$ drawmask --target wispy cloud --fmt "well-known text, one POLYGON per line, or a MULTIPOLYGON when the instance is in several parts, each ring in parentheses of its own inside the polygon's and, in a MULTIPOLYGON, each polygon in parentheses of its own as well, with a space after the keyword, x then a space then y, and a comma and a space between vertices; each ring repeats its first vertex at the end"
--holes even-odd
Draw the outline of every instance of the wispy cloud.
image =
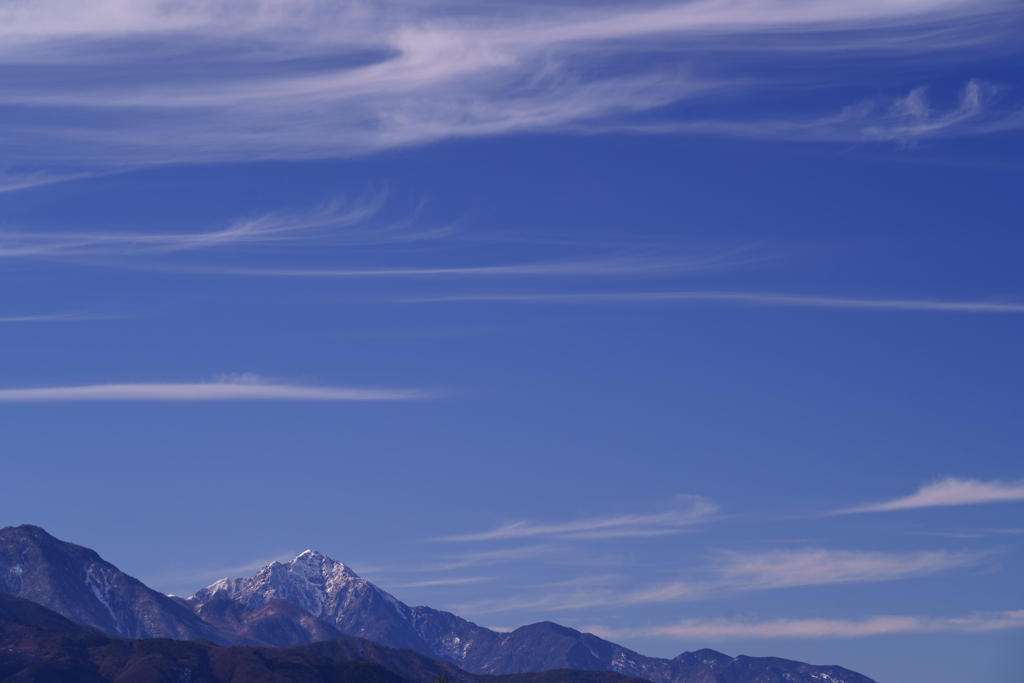
POLYGON ((481 293, 419 297, 396 300, 407 303, 488 302, 569 304, 607 304, 692 302, 720 303, 769 307, 819 308, 968 313, 1024 313, 1024 303, 993 301, 958 301, 919 299, 858 298, 772 293, 714 291, 664 291, 660 292, 618 292, 567 294, 503 294, 481 293))
POLYGON ((1024 106, 999 103, 1001 86, 978 79, 971 79, 961 89, 956 106, 945 110, 935 108, 929 102, 927 86, 916 87, 904 96, 867 99, 845 107, 835 114, 809 118, 794 116, 782 119, 734 120, 721 119, 682 121, 632 126, 627 129, 640 133, 716 134, 726 136, 765 139, 842 142, 894 142, 904 146, 914 145, 919 140, 988 134, 1024 128, 1024 106))
POLYGON ((430 562, 419 567, 417 571, 430 572, 441 572, 472 567, 489 566, 524 560, 555 560, 564 561, 570 554, 564 546, 548 543, 541 543, 532 545, 486 551, 480 551, 453 555, 434 562, 430 562))
POLYGON ((960 538, 975 539, 986 538, 994 536, 1017 535, 1024 534, 1024 529, 1018 528, 991 528, 989 529, 981 529, 961 531, 942 531, 930 532, 926 531, 910 532, 918 535, 951 538, 960 538))
POLYGON ((308 211, 267 213, 233 220, 225 227, 207 230, 152 233, 129 231, 60 231, 0 228, 0 258, 70 262, 81 265, 193 275, 354 280, 491 278, 567 278, 695 275, 739 268, 778 257, 755 244, 720 248, 687 249, 671 240, 637 237, 626 243, 621 237, 602 239, 598 236, 535 236, 488 231, 470 232, 453 223, 439 227, 418 227, 415 217, 388 223, 379 217, 386 193, 376 191, 354 202, 333 201, 308 211), (316 267, 284 267, 272 265, 286 250, 287 254, 361 256, 370 253, 384 261, 400 258, 405 266, 316 267), (531 261, 511 262, 494 247, 523 242, 544 248, 543 255, 531 261), (216 260, 231 251, 231 266, 216 260), (197 259, 198 252, 212 252, 213 258, 197 259), (238 265, 244 255, 253 265, 238 265))
POLYGON ((567 522, 553 523, 533 523, 525 521, 515 522, 487 531, 462 535, 440 537, 434 540, 457 542, 504 540, 543 536, 572 539, 654 536, 679 533, 689 526, 705 521, 720 508, 713 501, 697 496, 682 495, 673 499, 678 508, 650 514, 638 514, 590 518, 567 522))
POLYGON ((618 590, 604 582, 588 585, 564 586, 553 592, 543 587, 535 593, 486 600, 459 606, 465 613, 480 614, 526 610, 556 611, 701 600, 745 592, 812 586, 904 580, 978 565, 986 556, 982 553, 935 551, 912 553, 888 553, 864 551, 842 551, 813 549, 755 554, 723 552, 711 563, 694 571, 692 578, 655 584, 629 590, 618 590))
POLYGON ((913 578, 978 564, 985 556, 979 553, 936 551, 903 554, 863 551, 842 551, 811 548, 807 549, 756 554, 723 551, 713 563, 704 568, 705 578, 656 585, 621 595, 612 604, 644 604, 675 600, 702 599, 721 594, 811 586, 888 581, 913 578))
POLYGON ((155 586, 182 586, 200 583, 207 584, 226 577, 247 576, 252 574, 272 562, 278 561, 282 562, 292 559, 297 553, 289 551, 270 558, 259 559, 240 565, 207 569, 186 569, 165 572, 144 577, 143 581, 148 585, 155 586))
MULTIPOLYGON (((5 74, 0 97, 10 113, 1 136, 8 156, 45 163, 56 159, 111 165, 247 158, 318 157, 352 154, 449 138, 583 127, 607 117, 624 117, 711 92, 758 87, 768 78, 760 67, 771 54, 856 55, 976 49, 1015 37, 999 20, 1016 9, 1012 1, 914 0, 856 2, 753 0, 715 0, 539 6, 443 4, 406 1, 318 3, 313 0, 186 3, 42 1, 4 5, 0 12, 0 66, 5 74), (705 53, 732 51, 735 73, 721 74, 721 60, 704 59, 705 53)), ((913 99, 902 111, 876 113, 884 123, 861 125, 879 139, 895 139, 956 126, 942 116, 922 116, 913 99)), ((952 117, 960 122, 975 115, 969 108, 952 117)))
POLYGON ((233 401, 256 400, 285 401, 316 401, 369 402, 423 400, 436 394, 418 389, 392 389, 303 385, 271 382, 252 375, 247 375, 215 382, 199 383, 159 383, 111 384, 0 389, 0 402, 14 403, 31 402, 161 401, 179 402, 198 401, 233 401))
POLYGON ((816 585, 884 581, 918 577, 946 570, 976 565, 985 555, 971 552, 930 551, 901 554, 861 551, 845 551, 821 549, 805 549, 796 551, 779 551, 761 554, 724 553, 714 566, 716 585, 737 590, 761 590, 816 585))
POLYGON ((27 189, 95 177, 100 174, 92 173, 49 173, 40 171, 21 173, 0 172, 0 194, 19 191, 27 189))
POLYGON ((497 550, 454 554, 423 559, 419 562, 360 566, 360 575, 382 586, 399 587, 410 585, 443 585, 449 578, 423 578, 427 576, 442 576, 470 568, 479 568, 517 562, 521 560, 533 560, 550 561, 563 558, 571 549, 554 544, 536 544, 497 550))
POLYGON ((598 626, 587 628, 588 631, 605 638, 642 637, 664 637, 690 639, 729 640, 738 639, 813 638, 843 638, 885 635, 946 632, 973 633, 1024 628, 1024 609, 999 612, 979 612, 961 617, 898 616, 892 615, 876 616, 859 619, 784 619, 762 620, 724 619, 687 619, 674 624, 633 629, 609 629, 598 626))
POLYGON ((731 258, 725 255, 680 256, 676 257, 658 256, 647 253, 628 253, 606 256, 569 258, 498 265, 454 266, 448 267, 393 267, 334 269, 300 268, 296 269, 211 267, 207 268, 176 268, 177 272, 265 277, 341 279, 365 278, 370 279, 400 278, 515 277, 608 276, 643 275, 682 275, 703 273, 732 268, 751 262, 752 258, 731 258))
POLYGON ((1003 502, 1024 501, 1024 481, 1009 482, 995 481, 986 481, 948 477, 924 485, 915 493, 905 497, 885 502, 868 504, 839 511, 837 514, 906 510, 931 507, 971 505, 1003 502))
POLYGON ((461 585, 478 583, 492 581, 498 577, 479 576, 474 577, 467 577, 446 579, 442 579, 395 584, 394 587, 399 588, 426 587, 461 585))
POLYGON ((395 227, 371 228, 362 225, 378 211, 383 201, 382 193, 348 206, 336 201, 306 213, 272 213, 235 220, 225 228, 216 230, 157 234, 125 231, 95 232, 59 232, 0 230, 0 258, 38 258, 61 259, 151 255, 232 247, 236 248, 269 245, 280 247, 282 243, 317 240, 318 243, 355 244, 370 242, 385 242, 398 237, 408 239, 408 234, 395 235, 395 227))
POLYGON ((992 104, 999 87, 977 79, 971 79, 960 93, 958 105, 947 111, 936 111, 927 100, 927 87, 917 87, 906 96, 885 104, 869 102, 845 110, 842 116, 864 139, 885 141, 894 140, 905 144, 923 138, 952 136, 962 132, 987 133, 1015 129, 1024 126, 1024 110, 993 111, 992 104), (884 109, 880 116, 874 116, 879 109, 884 109))
POLYGON ((119 315, 76 312, 66 312, 62 313, 40 314, 13 316, 0 316, 0 323, 43 322, 64 322, 108 320, 120 317, 119 315))

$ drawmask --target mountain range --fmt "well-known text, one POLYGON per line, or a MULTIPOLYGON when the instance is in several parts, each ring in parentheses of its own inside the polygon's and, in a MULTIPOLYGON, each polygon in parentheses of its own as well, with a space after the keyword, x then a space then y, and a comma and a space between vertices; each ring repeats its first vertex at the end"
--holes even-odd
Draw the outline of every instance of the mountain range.
POLYGON ((503 676, 559 670, 609 672, 658 683, 873 683, 871 679, 838 666, 817 666, 776 658, 733 657, 711 650, 685 652, 672 660, 648 657, 600 638, 549 622, 526 625, 508 633, 495 632, 452 614, 427 607, 410 607, 361 577, 344 564, 314 551, 306 551, 287 563, 273 562, 251 577, 221 579, 187 599, 163 595, 117 569, 92 550, 58 540, 37 526, 0 528, 0 591, 37 603, 95 633, 133 639, 165 638, 206 642, 209 647, 234 645, 262 649, 283 647, 334 660, 343 649, 350 661, 376 661, 393 674, 408 677, 408 656, 414 654, 451 672, 452 683, 470 683, 483 676, 503 676))
POLYGON ((221 647, 203 639, 188 641, 165 639, 125 639, 108 636, 91 627, 70 620, 33 602, 0 592, 0 681, 7 683, 433 683, 443 680, 453 683, 646 683, 613 672, 564 670, 506 676, 487 676, 470 674, 406 649, 389 648, 360 638, 340 638, 288 648, 240 646, 221 647))

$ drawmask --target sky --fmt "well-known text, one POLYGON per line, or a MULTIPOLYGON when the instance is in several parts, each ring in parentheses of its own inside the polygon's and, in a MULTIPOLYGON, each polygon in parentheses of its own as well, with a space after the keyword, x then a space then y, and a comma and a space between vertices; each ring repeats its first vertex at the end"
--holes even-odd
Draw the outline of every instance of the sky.
POLYGON ((60 538, 87 546, 157 590, 182 595, 313 548, 337 559, 408 604, 425 604, 501 630, 550 619, 658 657, 701 648, 846 666, 884 683, 1016 683, 1024 677, 1024 201, 1024 5, 993 0, 700 0, 632 3, 288 0, 13 0, 0 2, 0 462, 7 485, 0 501, 0 525, 38 524, 60 538))

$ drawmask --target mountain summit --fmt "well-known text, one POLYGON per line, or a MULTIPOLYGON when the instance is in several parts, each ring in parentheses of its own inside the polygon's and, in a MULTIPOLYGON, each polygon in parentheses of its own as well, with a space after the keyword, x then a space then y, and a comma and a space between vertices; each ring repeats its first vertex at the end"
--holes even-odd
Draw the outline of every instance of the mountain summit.
POLYGON ((340 610, 338 602, 354 594, 371 589, 386 595, 361 578, 342 563, 308 549, 287 563, 273 562, 259 571, 255 577, 225 578, 196 593, 190 600, 204 603, 216 597, 226 597, 249 607, 260 607, 275 599, 283 599, 318 617, 332 616, 340 610))
POLYGON ((451 637, 452 630, 485 632, 489 635, 498 635, 450 614, 423 607, 411 608, 376 586, 362 578, 344 564, 312 550, 307 550, 287 563, 273 562, 262 569, 252 578, 224 578, 197 593, 186 601, 197 611, 213 600, 230 599, 250 609, 260 608, 276 600, 285 600, 348 635, 365 638, 394 647, 409 648, 430 656, 443 658, 459 665, 462 655, 452 644, 459 644, 463 640, 451 637))

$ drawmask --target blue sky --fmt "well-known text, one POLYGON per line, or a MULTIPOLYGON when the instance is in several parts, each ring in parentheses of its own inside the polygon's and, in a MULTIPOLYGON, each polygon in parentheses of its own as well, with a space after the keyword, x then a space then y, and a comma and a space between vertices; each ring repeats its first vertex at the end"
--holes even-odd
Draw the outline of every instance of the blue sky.
POLYGON ((1024 447, 1023 100, 1020 3, 948 0, 607 3, 317 2, 29 2, 0 4, 0 354, 0 428, 7 489, 0 503, 2 524, 34 523, 99 553, 156 588, 181 595, 311 547, 343 561, 402 600, 453 611, 482 625, 508 628, 549 618, 660 657, 700 648, 845 665, 886 683, 1015 682, 1024 674, 1024 447))

